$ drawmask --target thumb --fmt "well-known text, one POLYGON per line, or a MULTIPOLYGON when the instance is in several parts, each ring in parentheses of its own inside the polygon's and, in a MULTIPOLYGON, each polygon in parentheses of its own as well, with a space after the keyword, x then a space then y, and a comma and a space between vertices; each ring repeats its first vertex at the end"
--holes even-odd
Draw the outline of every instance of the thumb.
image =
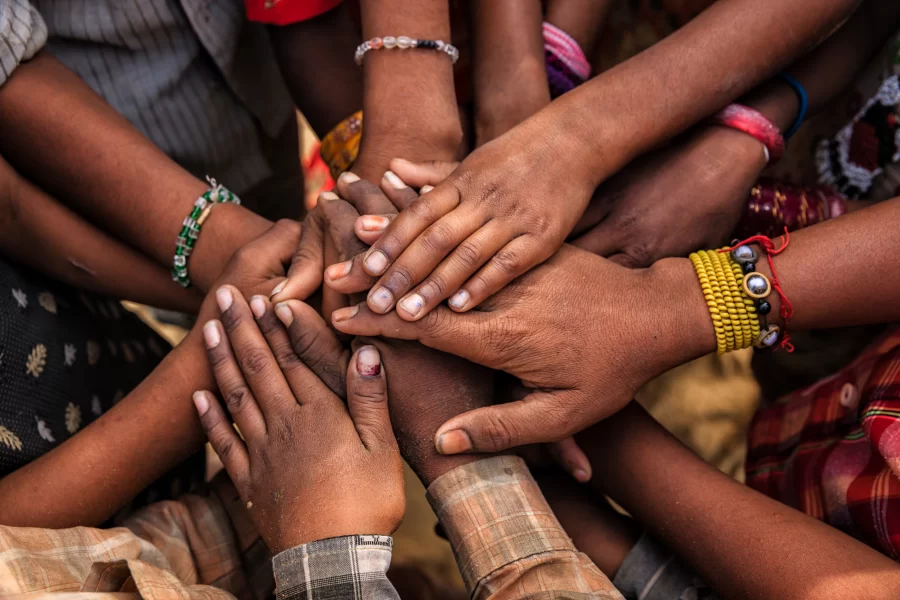
POLYGON ((452 354, 491 368, 502 368, 496 365, 502 360, 493 347, 493 356, 488 354, 484 341, 492 338, 487 330, 492 325, 486 313, 475 311, 464 313, 455 313, 444 306, 439 306, 420 320, 411 322, 400 319, 395 310, 383 315, 372 312, 365 301, 357 305, 335 310, 331 316, 332 324, 336 330, 349 335, 374 337, 379 336, 396 339, 415 340, 431 348, 452 354))
POLYGON ((563 416, 567 413, 554 408, 563 404, 567 392, 544 392, 538 391, 531 394, 524 400, 486 407, 464 413, 445 422, 435 434, 435 445, 438 452, 445 455, 474 452, 496 452, 522 445, 560 440, 572 434, 571 420, 563 416))
POLYGON ((365 345, 356 350, 352 358, 347 373, 347 401, 349 413, 363 445, 369 449, 397 447, 392 428, 389 415, 386 380, 379 351, 373 345, 365 345))
POLYGON ((276 287, 272 295, 272 302, 277 303, 290 299, 305 300, 315 292, 321 284, 324 265, 323 255, 324 233, 323 229, 324 225, 320 210, 315 210, 308 214, 303 223, 302 234, 297 243, 292 247, 293 254, 287 274, 287 278, 276 287))
POLYGON ((459 163, 455 161, 428 161, 417 163, 398 158, 390 161, 390 169, 406 184, 413 187, 420 188, 425 185, 436 186, 445 179, 455 170, 459 163))

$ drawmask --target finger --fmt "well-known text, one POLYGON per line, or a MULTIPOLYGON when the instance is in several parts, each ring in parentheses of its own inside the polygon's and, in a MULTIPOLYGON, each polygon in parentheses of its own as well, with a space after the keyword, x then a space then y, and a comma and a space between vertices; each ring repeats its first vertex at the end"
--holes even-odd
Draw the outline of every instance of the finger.
POLYGON ((383 214, 396 212, 394 205, 377 185, 365 180, 361 180, 357 175, 349 171, 343 173, 338 179, 336 187, 339 195, 353 206, 361 214, 383 214))
POLYGON ((420 188, 426 185, 436 186, 449 176, 456 168, 459 163, 455 161, 428 161, 420 163, 415 163, 399 158, 390 161, 389 166, 390 170, 409 186, 420 188))
POLYGON ((549 451, 559 466, 580 483, 586 483, 591 479, 592 473, 592 469, 588 458, 575 441, 573 437, 568 437, 560 441, 551 443, 547 445, 549 451))
POLYGON ((477 452, 497 452, 521 445, 559 440, 574 433, 566 421, 556 419, 546 407, 559 404, 558 392, 534 392, 525 400, 476 409, 450 419, 439 428, 435 435, 435 445, 438 452, 447 455, 477 452))
POLYGON ((483 301, 498 292, 519 276, 544 261, 552 255, 552 250, 532 240, 531 236, 523 235, 516 238, 502 248, 473 276, 451 297, 449 304, 456 311, 467 311, 477 306, 483 301))
POLYGON ((492 368, 497 368, 503 357, 502 352, 484 345, 486 340, 491 338, 491 328, 499 325, 492 315, 478 311, 456 315, 444 307, 439 307, 421 319, 415 322, 403 320, 394 312, 384 315, 375 314, 364 302, 334 312, 331 317, 332 324, 337 330, 349 335, 364 336, 381 336, 397 339, 416 340, 425 345, 492 368))
POLYGON ((630 269, 634 269, 648 267, 653 262, 649 262, 644 258, 637 258, 624 251, 622 252, 617 252, 608 256, 609 261, 619 265, 630 269))
POLYGON ((366 251, 369 247, 358 239, 354 231, 355 225, 359 217, 359 212, 349 203, 333 194, 327 192, 322 194, 323 201, 320 205, 327 223, 329 235, 342 260, 349 259, 366 251))
MULTIPOLYGON (((349 358, 349 354, 319 314, 310 306, 296 300, 292 300, 275 306, 275 313, 282 324, 286 327, 292 354, 319 380, 341 399, 346 399, 345 375, 349 358)), ((307 381, 301 382, 298 379, 297 386, 306 385, 307 381)), ((292 390, 296 384, 291 383, 292 390)))
POLYGON ((246 382, 233 353, 221 323, 215 319, 203 325, 203 335, 207 350, 209 361, 221 395, 232 418, 246 440, 251 443, 259 440, 266 433, 266 424, 262 413, 246 382))
POLYGON ((222 323, 241 372, 264 417, 268 420, 279 419, 285 408, 294 404, 295 400, 290 388, 257 324, 249 306, 237 289, 230 286, 223 286, 216 291, 216 298, 222 312, 222 323))
POLYGON ((573 241, 573 245, 600 256, 607 257, 621 250, 622 243, 613 227, 604 225, 608 222, 604 221, 595 227, 589 230, 573 241))
MULTIPOLYGON (((405 295, 415 286, 419 284, 451 253, 463 242, 483 225, 474 213, 466 214, 467 210, 456 211, 432 224, 405 249, 400 257, 391 265, 374 286, 368 297, 369 306, 377 312, 383 313, 393 308, 395 301, 405 295)), ((390 235, 389 231, 408 213, 417 209, 418 201, 395 219, 391 227, 373 247, 378 247, 390 235)), ((439 290, 438 303, 455 290, 439 290)), ((364 262, 367 265, 372 256, 371 250, 364 262)))
MULTIPOLYGON (((349 300, 345 294, 330 286, 323 286, 322 293, 321 307, 322 313, 328 315, 338 309, 349 305, 349 300)), ((327 236, 325 240, 324 249, 325 264, 330 266, 336 264, 341 260, 339 252, 330 236, 327 236)))
POLYGON ((404 250, 426 229, 459 205, 460 200, 458 191, 452 186, 444 186, 422 196, 394 219, 382 236, 368 252, 364 261, 367 271, 372 275, 382 275, 393 261, 400 257, 404 250))
POLYGON ((379 352, 373 345, 364 345, 354 353, 347 371, 347 405, 351 417, 362 442, 370 450, 381 448, 397 448, 391 424, 388 407, 387 386, 379 352))
MULTIPOLYGON (((339 294, 352 294, 369 290, 378 279, 365 271, 362 262, 365 255, 359 255, 347 261, 337 263, 326 268, 324 275, 325 287, 339 294)), ((329 313, 323 310, 324 315, 329 313)))
POLYGON ((214 451, 219 457, 236 488, 241 491, 245 490, 249 481, 250 469, 248 452, 245 445, 226 416, 220 404, 213 394, 207 391, 198 391, 193 394, 193 401, 199 417, 201 425, 214 451))
POLYGON ((385 172, 380 185, 381 189, 398 211, 405 209, 413 202, 418 199, 419 195, 415 190, 408 185, 397 175, 390 170, 385 172))
POLYGON ((451 309, 464 307, 469 303, 468 292, 457 293, 469 277, 505 246, 510 237, 498 223, 490 222, 465 240, 409 294, 400 299, 397 305, 397 313, 404 319, 415 320, 427 314, 449 296, 451 309))
POLYGON ((303 221, 301 238, 294 254, 285 280, 275 287, 272 294, 272 302, 278 302, 292 298, 304 300, 313 294, 322 283, 324 235, 322 214, 320 210, 312 210, 303 221))
POLYGON ((359 240, 368 245, 375 243, 382 235, 384 231, 390 224, 397 215, 395 214, 389 214, 387 215, 366 215, 358 217, 354 225, 354 231, 359 240))

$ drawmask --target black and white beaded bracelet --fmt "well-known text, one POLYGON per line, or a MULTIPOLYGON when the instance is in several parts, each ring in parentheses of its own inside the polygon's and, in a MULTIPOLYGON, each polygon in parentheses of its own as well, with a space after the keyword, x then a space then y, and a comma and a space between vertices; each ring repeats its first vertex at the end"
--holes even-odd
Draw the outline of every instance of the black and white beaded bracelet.
POLYGON ((362 65, 365 54, 371 50, 396 48, 401 49, 417 48, 434 50, 445 53, 450 57, 452 64, 455 64, 459 58, 459 50, 454 46, 441 40, 416 39, 405 36, 393 37, 395 36, 387 36, 382 38, 378 37, 373 38, 362 43, 356 48, 354 59, 357 65, 362 65))

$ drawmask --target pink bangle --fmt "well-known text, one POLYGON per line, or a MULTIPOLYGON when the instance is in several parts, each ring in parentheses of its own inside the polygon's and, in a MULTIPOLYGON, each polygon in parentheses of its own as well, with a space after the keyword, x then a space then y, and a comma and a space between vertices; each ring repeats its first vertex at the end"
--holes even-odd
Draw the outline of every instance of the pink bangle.
POLYGON ((591 66, 577 41, 564 31, 548 22, 544 22, 542 28, 545 50, 553 54, 584 82, 590 77, 591 66))
POLYGON ((784 153, 785 143, 779 128, 775 125, 761 113, 749 107, 738 104, 731 104, 709 119, 712 123, 732 128, 752 136, 764 145, 768 165, 776 164, 784 153))

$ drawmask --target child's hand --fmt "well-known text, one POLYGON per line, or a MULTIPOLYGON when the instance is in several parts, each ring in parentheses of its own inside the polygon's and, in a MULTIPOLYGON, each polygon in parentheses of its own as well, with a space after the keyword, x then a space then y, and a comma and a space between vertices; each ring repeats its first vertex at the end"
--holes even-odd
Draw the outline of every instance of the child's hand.
POLYGON ((386 381, 378 351, 370 345, 359 348, 350 359, 346 377, 347 407, 317 373, 340 371, 346 359, 332 333, 311 308, 293 300, 281 320, 291 323, 291 335, 276 318, 271 303, 263 296, 253 296, 249 307, 237 289, 226 285, 215 293, 223 318, 206 323, 204 334, 210 360, 224 403, 241 433, 240 437, 220 404, 210 392, 198 391, 194 396, 201 423, 271 551, 278 552, 310 541, 352 534, 390 534, 401 524, 405 503, 401 463, 388 412, 386 381), (300 355, 294 349, 303 345, 300 355))
POLYGON ((547 146, 532 138, 521 140, 523 128, 531 129, 531 120, 472 153, 445 181, 413 203, 395 218, 365 256, 364 265, 369 274, 381 277, 369 293, 368 304, 373 311, 383 315, 397 305, 399 315, 406 320, 418 320, 449 296, 451 308, 461 312, 469 310, 525 272, 548 258, 559 248, 582 214, 592 192, 591 182, 557 176, 562 170, 558 163, 565 159, 546 150, 547 146))

